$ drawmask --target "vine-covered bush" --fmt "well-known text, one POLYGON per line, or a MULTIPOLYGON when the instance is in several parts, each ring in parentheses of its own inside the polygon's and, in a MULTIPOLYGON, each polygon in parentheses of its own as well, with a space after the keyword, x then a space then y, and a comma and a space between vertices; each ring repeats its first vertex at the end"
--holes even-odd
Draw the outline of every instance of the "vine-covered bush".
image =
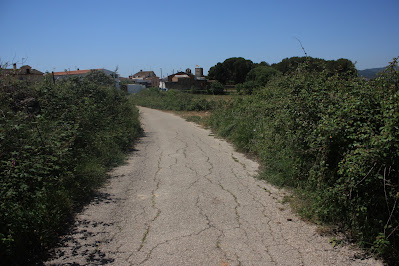
POLYGON ((305 190, 309 198, 314 199, 310 211, 320 220, 337 224, 349 231, 360 244, 379 254, 398 257, 399 239, 399 210, 398 206, 399 194, 399 74, 395 67, 397 63, 396 59, 377 80, 365 81, 352 75, 332 75, 328 71, 317 72, 309 70, 303 65, 294 72, 274 79, 253 95, 237 99, 214 111, 211 117, 212 126, 222 135, 231 139, 242 149, 257 153, 263 161, 264 169, 263 176, 275 184, 291 186, 305 190))
POLYGON ((140 129, 137 110, 124 94, 112 87, 99 86, 96 82, 82 79, 67 79, 54 84, 49 78, 39 84, 29 84, 14 80, 9 76, 3 75, 0 80, 0 237, 0 259, 3 263, 18 264, 30 263, 52 245, 60 232, 64 229, 68 217, 75 206, 92 192, 105 178, 107 168, 123 160, 123 154, 131 145, 134 138, 138 136, 140 129))

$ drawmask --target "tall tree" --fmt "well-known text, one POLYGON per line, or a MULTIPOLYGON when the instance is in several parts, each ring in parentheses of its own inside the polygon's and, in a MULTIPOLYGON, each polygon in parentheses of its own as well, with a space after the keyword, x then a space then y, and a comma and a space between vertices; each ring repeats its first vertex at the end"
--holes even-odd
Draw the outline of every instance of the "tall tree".
POLYGON ((244 82, 248 73, 253 67, 254 63, 250 60, 245 59, 241 57, 235 57, 227 59, 222 63, 218 63, 214 66, 209 69, 208 78, 217 80, 223 84, 236 84, 244 82))

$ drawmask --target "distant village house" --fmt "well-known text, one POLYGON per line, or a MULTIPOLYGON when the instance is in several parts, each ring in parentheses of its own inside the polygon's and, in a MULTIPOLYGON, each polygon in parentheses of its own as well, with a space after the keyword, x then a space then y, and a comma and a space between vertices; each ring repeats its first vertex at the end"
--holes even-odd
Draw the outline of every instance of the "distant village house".
POLYGON ((37 82, 43 80, 44 76, 43 75, 44 73, 35 69, 34 70, 31 66, 27 65, 22 66, 20 69, 17 69, 15 62, 12 69, 1 69, 1 72, 4 74, 13 76, 19 80, 23 80, 31 82, 37 82))
POLYGON ((133 80, 136 84, 139 84, 143 85, 148 88, 151 87, 158 87, 160 86, 160 82, 159 77, 158 78, 154 72, 155 71, 147 71, 139 70, 141 71, 133 75, 129 76, 129 79, 133 80))
POLYGON ((195 71, 195 75, 193 75, 190 68, 186 68, 186 72, 180 72, 173 74, 169 76, 168 77, 165 85, 168 89, 189 90, 195 88, 193 89, 200 90, 206 90, 208 85, 208 83, 206 79, 203 75, 203 69, 201 68, 196 68, 195 71))

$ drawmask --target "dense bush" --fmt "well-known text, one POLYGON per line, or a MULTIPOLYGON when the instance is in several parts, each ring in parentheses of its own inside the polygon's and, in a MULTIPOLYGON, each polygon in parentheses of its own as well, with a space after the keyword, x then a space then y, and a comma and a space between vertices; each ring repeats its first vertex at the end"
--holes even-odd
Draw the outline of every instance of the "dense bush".
POLYGON ((215 102, 210 101, 205 98, 198 95, 194 95, 176 90, 170 90, 166 92, 161 91, 157 88, 149 88, 151 89, 142 90, 137 94, 131 95, 131 98, 135 104, 146 107, 165 110, 186 111, 196 111, 209 110, 213 108, 215 102))
POLYGON ((248 95, 252 94, 254 90, 258 88, 263 87, 274 77, 280 74, 282 74, 277 70, 269 66, 263 66, 261 65, 254 68, 248 73, 246 78, 246 82, 239 84, 236 85, 237 92, 242 95, 248 95))
POLYGON ((396 59, 377 80, 368 82, 360 79, 349 73, 332 75, 327 69, 321 72, 312 70, 305 64, 292 73, 274 79, 253 95, 235 99, 212 113, 211 120, 212 125, 220 134, 233 140, 239 148, 257 153, 263 162, 264 168, 263 176, 275 184, 291 186, 305 191, 309 198, 313 199, 313 204, 308 212, 312 212, 320 220, 337 224, 352 233, 352 237, 358 241, 362 246, 367 247, 379 254, 398 257, 399 239, 399 211, 397 202, 399 197, 399 74, 395 67, 396 59))
POLYGON ((74 207, 92 192, 105 178, 107 168, 123 160, 123 152, 129 148, 134 138, 138 136, 140 129, 137 110, 120 91, 112 87, 99 86, 96 80, 68 79, 53 84, 50 80, 34 85, 14 80, 10 77, 3 75, 0 80, 0 199, 0 259, 3 263, 18 264, 31 263, 56 241, 58 233, 65 228, 65 224, 74 207))
POLYGON ((98 85, 105 85, 112 86, 116 83, 115 82, 114 78, 100 70, 93 69, 95 70, 92 70, 84 76, 84 80, 94 83, 98 85))
POLYGON ((355 65, 353 62, 347 59, 341 58, 337 60, 327 60, 319 58, 315 58, 307 56, 302 57, 293 57, 284 59, 280 62, 272 65, 272 67, 276 69, 280 72, 284 74, 292 72, 296 70, 301 64, 306 63, 309 70, 320 72, 325 71, 329 72, 331 74, 340 74, 356 76, 357 72, 355 65))
POLYGON ((246 82, 238 84, 235 86, 236 90, 239 95, 251 95, 253 92, 255 88, 259 88, 261 86, 259 86, 253 81, 246 81, 246 82))
POLYGON ((221 95, 225 94, 224 90, 224 86, 220 82, 216 81, 212 83, 210 87, 210 93, 211 93, 215 95, 221 95))
POLYGON ((246 78, 248 72, 254 67, 254 63, 250 60, 245 59, 241 57, 235 57, 226 59, 223 63, 218 62, 215 66, 211 67, 208 73, 208 78, 216 80, 224 84, 236 84, 244 82, 246 78))
POLYGON ((269 66, 259 66, 255 68, 254 68, 248 73, 246 77, 246 81, 253 81, 259 86, 265 86, 272 77, 278 75, 280 72, 274 68, 273 68, 269 66))

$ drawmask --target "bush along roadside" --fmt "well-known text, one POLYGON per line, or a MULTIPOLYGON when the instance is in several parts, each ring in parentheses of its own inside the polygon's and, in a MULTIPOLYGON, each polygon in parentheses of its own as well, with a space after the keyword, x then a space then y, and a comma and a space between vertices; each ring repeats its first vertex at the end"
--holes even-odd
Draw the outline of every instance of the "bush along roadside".
POLYGON ((293 73, 274 78, 263 88, 251 95, 227 103, 212 112, 210 123, 217 132, 233 141, 240 149, 256 153, 263 163, 264 169, 262 176, 274 184, 293 187, 303 192, 311 202, 305 211, 309 216, 322 222, 337 224, 362 246, 375 254, 381 255, 388 259, 399 260, 399 164, 399 71, 395 68, 398 59, 394 59, 381 76, 373 81, 365 81, 352 75, 332 75, 326 71, 316 72, 309 70, 305 63, 293 73))
POLYGON ((170 90, 165 92, 161 91, 157 88, 150 88, 141 91, 137 94, 131 95, 132 100, 135 104, 140 106, 163 110, 184 111, 203 111, 210 110, 215 106, 215 101, 205 99, 205 98, 199 95, 194 95, 189 93, 185 93, 177 90, 170 90))
POLYGON ((138 111, 125 95, 111 86, 101 85, 94 80, 84 79, 66 79, 55 84, 49 79, 34 85, 21 82, 4 75, 0 80, 0 199, 0 261, 6 264, 23 264, 32 263, 57 241, 57 235, 65 229, 68 218, 79 203, 88 198, 93 191, 105 180, 107 169, 123 161, 125 152, 131 147, 133 141, 141 132, 138 111))

